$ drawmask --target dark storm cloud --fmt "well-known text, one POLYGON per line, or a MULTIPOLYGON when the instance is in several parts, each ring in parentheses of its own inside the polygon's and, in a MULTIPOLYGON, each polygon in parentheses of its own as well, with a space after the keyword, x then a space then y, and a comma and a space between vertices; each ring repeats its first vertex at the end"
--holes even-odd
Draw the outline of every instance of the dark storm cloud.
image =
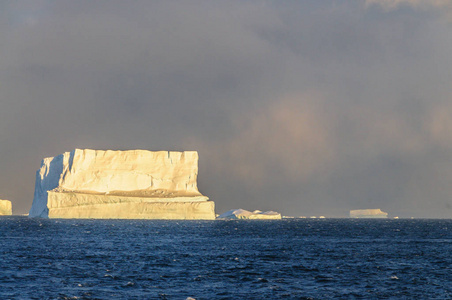
POLYGON ((277 1, 180 2, 116 1, 16 1, 2 3, 0 11, 0 165, 3 171, 0 177, 0 197, 12 199, 15 213, 25 213, 31 205, 35 172, 42 158, 78 148, 111 149, 198 150, 200 154, 200 190, 216 202, 218 213, 233 208, 278 210, 285 214, 344 216, 353 208, 380 208, 396 216, 451 217, 450 183, 452 144, 451 66, 450 53, 452 49, 451 26, 446 13, 439 12, 450 2, 439 1, 430 6, 421 1, 302 1, 281 3, 277 1))

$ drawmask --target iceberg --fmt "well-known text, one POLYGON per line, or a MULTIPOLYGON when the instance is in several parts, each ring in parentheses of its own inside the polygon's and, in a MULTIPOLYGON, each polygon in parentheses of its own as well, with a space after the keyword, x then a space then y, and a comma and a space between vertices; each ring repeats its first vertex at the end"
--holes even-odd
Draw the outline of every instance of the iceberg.
POLYGON ((12 215, 12 206, 11 201, 7 200, 1 200, 0 198, 0 216, 11 215, 12 215))
POLYGON ((350 210, 350 217, 353 218, 387 218, 388 214, 388 213, 381 211, 381 209, 364 209, 362 210, 350 210))
POLYGON ((257 210, 253 211, 253 212, 242 209, 233 209, 218 216, 217 219, 282 219, 281 214, 273 211, 268 211, 264 212, 257 210))
POLYGON ((167 151, 130 150, 124 151, 79 149, 56 156, 43 159, 39 170, 37 171, 33 203, 29 212, 29 217, 60 218, 140 219, 215 219, 214 202, 199 192, 197 186, 198 164, 198 153, 194 151, 187 151, 181 152, 167 151))

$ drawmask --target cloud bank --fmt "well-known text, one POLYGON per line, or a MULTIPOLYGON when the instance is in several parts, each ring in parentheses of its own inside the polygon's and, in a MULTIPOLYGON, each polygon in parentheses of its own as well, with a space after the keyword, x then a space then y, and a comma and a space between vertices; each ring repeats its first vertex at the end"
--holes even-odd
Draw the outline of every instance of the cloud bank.
POLYGON ((276 210, 286 215, 306 215, 347 216, 350 209, 377 208, 402 217, 452 217, 451 157, 452 149, 451 61, 452 41, 450 24, 424 6, 446 8, 451 1, 368 1, 366 5, 353 1, 302 1, 290 3, 251 1, 129 2, 117 1, 40 1, 4 2, 0 6, 0 168, 0 198, 12 199, 15 213, 26 213, 31 205, 36 171, 42 158, 78 148, 111 149, 198 150, 200 155, 199 185, 201 192, 215 201, 219 214, 232 208, 276 210), (407 5, 416 9, 397 9, 407 5))
POLYGON ((417 8, 436 7, 438 8, 451 7, 452 1, 450 0, 366 0, 366 5, 378 4, 388 10, 395 9, 402 5, 409 5, 417 8))

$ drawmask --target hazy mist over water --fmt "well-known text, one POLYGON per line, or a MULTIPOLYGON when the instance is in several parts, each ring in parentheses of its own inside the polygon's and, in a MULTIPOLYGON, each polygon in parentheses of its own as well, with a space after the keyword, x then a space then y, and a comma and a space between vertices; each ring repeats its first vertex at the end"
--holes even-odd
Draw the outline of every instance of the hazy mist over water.
POLYGON ((78 148, 104 149, 197 150, 200 156, 198 184, 200 191, 216 203, 218 214, 233 208, 275 210, 287 215, 346 217, 350 209, 379 208, 395 217, 452 218, 452 208, 452 1, 403 0, 331 1, 161 1, 17 1, 0 1, 0 198, 12 200, 15 214, 27 213, 32 203, 35 175, 42 159, 78 148))

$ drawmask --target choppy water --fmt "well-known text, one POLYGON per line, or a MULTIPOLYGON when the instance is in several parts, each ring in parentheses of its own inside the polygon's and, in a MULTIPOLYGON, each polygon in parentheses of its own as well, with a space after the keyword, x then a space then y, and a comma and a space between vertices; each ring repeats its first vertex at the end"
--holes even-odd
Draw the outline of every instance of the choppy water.
POLYGON ((452 299, 452 220, 387 220, 309 219, 270 221, 167 221, 123 220, 59 220, 29 219, 25 217, 1 217, 0 225, 0 299, 109 299, 113 298, 132 299, 184 299, 191 297, 198 299, 325 299, 330 298, 353 299, 359 298, 382 299, 390 298, 415 299, 452 299))

